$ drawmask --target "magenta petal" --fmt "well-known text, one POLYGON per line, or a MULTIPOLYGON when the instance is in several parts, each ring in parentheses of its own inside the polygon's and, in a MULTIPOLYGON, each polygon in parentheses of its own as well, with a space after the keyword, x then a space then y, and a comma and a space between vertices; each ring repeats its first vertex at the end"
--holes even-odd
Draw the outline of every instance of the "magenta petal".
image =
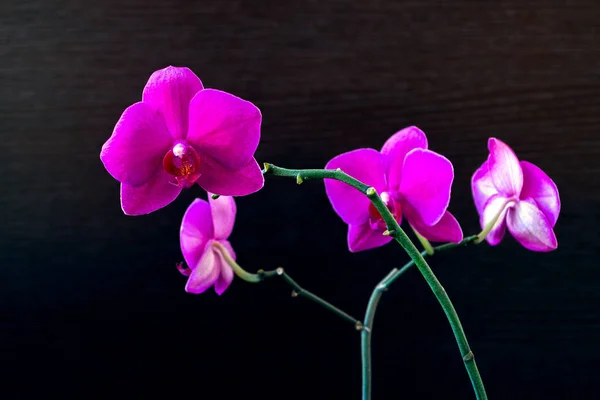
POLYGON ((450 212, 446 211, 440 220, 434 226, 429 226, 423 223, 418 214, 410 215, 405 207, 405 215, 411 225, 420 235, 433 242, 444 242, 459 243, 463 238, 463 233, 459 223, 456 219, 450 212))
POLYGON ((471 186, 473 197, 477 211, 481 214, 484 206, 491 196, 498 194, 498 192, 493 183, 488 168, 488 161, 486 161, 473 175, 471 179, 471 186))
POLYGON ((520 201, 513 209, 509 210, 507 217, 507 226, 511 234, 526 248, 533 251, 545 252, 557 249, 557 240, 550 223, 544 214, 538 207, 533 199, 528 198, 520 201))
POLYGON ((237 170, 231 171, 225 168, 218 163, 207 158, 201 166, 202 175, 196 181, 202 188, 209 192, 229 196, 244 196, 255 192, 261 189, 264 184, 264 178, 258 164, 254 158, 251 158, 249 162, 241 168, 237 170))
POLYGON ((260 139, 261 114, 258 108, 252 103, 228 93, 212 89, 206 89, 197 94, 192 100, 190 105, 189 126, 187 141, 193 144, 199 151, 213 159, 229 170, 236 170, 247 164, 253 157, 260 139))
POLYGON ((449 160, 433 151, 421 149, 414 149, 406 155, 403 168, 403 175, 399 191, 403 198, 411 204, 419 214, 425 225, 433 225, 441 219, 449 203, 452 183, 454 176, 453 166, 449 160))
POLYGON ((358 252, 382 246, 390 242, 393 238, 390 236, 386 236, 382 235, 382 232, 373 230, 369 222, 367 222, 360 224, 350 224, 348 228, 348 244, 350 252, 358 252))
POLYGON ((140 185, 146 183, 156 172, 161 167, 163 157, 170 147, 172 142, 161 115, 144 103, 139 102, 132 105, 125 110, 117 123, 111 136, 103 146, 100 155, 101 160, 109 173, 120 182, 133 185, 140 185))
POLYGON ((193 270, 188 279, 185 290, 190 293, 198 294, 202 293, 215 284, 221 273, 222 269, 220 256, 217 251, 209 243, 197 266, 193 267, 193 270))
POLYGON ((121 184, 121 204, 123 212, 127 215, 141 215, 150 213, 166 206, 176 199, 182 189, 169 182, 173 178, 160 168, 153 177, 145 184, 138 186, 129 185, 124 183, 121 184))
POLYGON ((488 159, 489 173, 496 189, 502 194, 507 197, 519 196, 523 185, 523 173, 517 157, 510 147, 498 139, 490 138, 488 142, 488 147, 490 154, 488 159))
POLYGON ((214 229, 214 239, 227 239, 232 232, 235 220, 236 212, 236 205, 233 197, 227 196, 221 196, 217 199, 213 199, 210 192, 209 194, 208 200, 210 204, 214 229))
MULTIPOLYGON (((325 169, 335 169, 339 168, 344 172, 369 186, 373 187, 380 193, 386 189, 385 172, 385 159, 379 152, 373 149, 363 148, 338 155, 327 163, 325 169)), ((369 214, 368 209, 370 202, 368 198, 362 193, 356 189, 346 184, 336 180, 330 179, 325 179, 324 182, 327 195, 334 209, 344 222, 350 224, 362 223, 367 219, 369 214)))
POLYGON ((493 227, 486 237, 486 239, 490 245, 494 246, 500 243, 505 234, 506 228, 506 212, 508 211, 507 204, 508 199, 499 194, 491 197, 486 203, 483 208, 483 211, 480 215, 480 223, 483 230, 489 222, 490 224, 499 213, 502 213, 493 227))
POLYGON ((391 136, 385 143, 382 148, 381 153, 385 156, 387 163, 386 169, 389 189, 397 191, 400 185, 404 161, 406 154, 415 148, 427 149, 428 145, 425 133, 415 126, 411 126, 403 129, 391 136))
MULTIPOLYGON (((229 287, 232 282, 234 278, 234 273, 232 268, 226 261, 221 253, 217 251, 221 270, 219 277, 215 283, 214 287, 215 291, 219 296, 229 287)), ((226 240, 221 242, 233 258, 235 258, 230 245, 226 240)))
POLYGON ((183 216, 180 231, 180 245, 182 253, 186 262, 190 268, 194 269, 202 256, 208 243, 214 237, 214 230, 211 212, 211 207, 208 202, 201 199, 195 199, 187 209, 183 216))
POLYGON ((190 102, 197 92, 202 90, 203 86, 200 80, 190 69, 183 67, 177 67, 169 66, 169 67, 156 71, 151 75, 143 91, 142 97, 143 101, 160 112, 163 116, 169 132, 173 139, 182 139, 186 137, 188 126, 188 113, 190 102))
POLYGON ((532 197, 540 210, 544 213, 552 227, 556 224, 561 207, 558 189, 556 185, 549 176, 538 167, 533 164, 526 161, 521 161, 520 164, 523 171, 523 187, 521 193, 521 198, 525 198, 532 197))

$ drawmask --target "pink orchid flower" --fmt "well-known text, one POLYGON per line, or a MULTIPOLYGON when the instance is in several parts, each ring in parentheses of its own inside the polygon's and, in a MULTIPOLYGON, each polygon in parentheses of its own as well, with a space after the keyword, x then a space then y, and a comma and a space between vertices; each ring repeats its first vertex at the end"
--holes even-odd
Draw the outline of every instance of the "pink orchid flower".
POLYGON ((213 285, 216 292, 219 296, 228 288, 234 278, 234 271, 226 260, 227 256, 235 261, 235 254, 231 245, 227 239, 233 230, 236 212, 236 207, 234 199, 228 196, 221 196, 217 199, 212 199, 210 192, 208 201, 197 199, 189 206, 183 217, 180 232, 180 244, 182 253, 189 268, 178 267, 182 274, 189 277, 185 289, 188 292, 196 294, 202 293, 213 285))
POLYGON ((125 110, 116 125, 112 135, 103 146, 100 157, 109 173, 121 183, 121 206, 126 215, 138 215, 150 213, 171 203, 181 191, 196 182, 205 190, 222 195, 242 196, 255 192, 263 187, 264 180, 254 156, 260 137, 261 113, 256 106, 231 94, 213 89, 204 89, 200 80, 190 69, 170 66, 152 73, 142 93, 142 101, 132 105, 125 110))
MULTIPOLYGON (((451 162, 443 156, 427 149, 428 145, 425 134, 416 127, 408 127, 396 133, 387 140, 380 152, 374 149, 364 148, 344 153, 334 158, 326 165, 326 169, 340 169, 349 175, 370 186, 374 187, 398 223, 402 223, 402 217, 406 218, 411 226, 422 236, 429 240, 439 242, 461 242, 463 235, 460 226, 454 217, 446 210, 449 203, 454 172, 451 162)), ((391 241, 393 237, 381 235, 386 229, 385 222, 367 197, 352 187, 336 180, 326 179, 325 184, 328 197, 335 211, 348 226, 348 245, 351 252, 357 252, 381 246, 391 241)))
POLYGON ((557 249, 557 241, 553 229, 560 211, 560 202, 558 190, 554 182, 540 168, 526 161, 520 161, 510 147, 498 139, 490 138, 488 142, 489 156, 487 160, 474 174, 471 181, 472 191, 475 204, 480 217, 480 223, 483 230, 479 238, 485 237, 490 245, 497 245, 503 238, 507 227, 511 234, 526 248, 533 251, 545 252, 557 249))

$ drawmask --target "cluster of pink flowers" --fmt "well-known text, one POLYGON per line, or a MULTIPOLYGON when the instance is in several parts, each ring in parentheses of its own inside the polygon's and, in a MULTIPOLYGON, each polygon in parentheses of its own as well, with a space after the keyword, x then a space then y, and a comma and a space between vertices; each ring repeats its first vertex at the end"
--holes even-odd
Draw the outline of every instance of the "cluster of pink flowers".
MULTIPOLYGON (((103 146, 100 157, 106 169, 121 185, 121 207, 126 215, 140 215, 154 212, 175 200, 183 188, 189 188, 195 183, 208 192, 208 201, 197 199, 189 206, 182 220, 180 236, 181 249, 188 267, 179 269, 188 279, 186 291, 200 294, 212 286, 220 296, 233 281, 234 273, 228 261, 236 256, 227 239, 232 231, 237 207, 232 196, 244 196, 260 190, 265 181, 254 156, 260 137, 261 113, 255 105, 223 91, 204 88, 199 78, 189 69, 170 66, 151 75, 142 93, 142 100, 125 109, 111 136, 103 146), (218 199, 211 198, 212 193, 220 195, 218 199)), ((368 148, 359 149, 338 155, 326 164, 326 169, 339 169, 375 189, 398 223, 404 220, 421 236, 429 241, 459 243, 463 238, 461 226, 448 210, 454 173, 452 164, 447 158, 429 149, 426 134, 416 127, 408 127, 397 132, 384 143, 380 151, 368 148)), ((556 249, 557 241, 553 230, 560 212, 560 200, 556 185, 540 168, 526 161, 519 161, 509 146, 497 139, 490 138, 488 144, 489 156, 471 178, 472 193, 483 231, 479 236, 491 245, 498 245, 507 230, 526 248, 535 251, 550 251, 556 249)), ((334 210, 348 226, 348 248, 353 252, 368 250, 389 243, 393 238, 381 234, 387 229, 380 214, 362 193, 338 180, 326 179, 325 190, 334 210)))

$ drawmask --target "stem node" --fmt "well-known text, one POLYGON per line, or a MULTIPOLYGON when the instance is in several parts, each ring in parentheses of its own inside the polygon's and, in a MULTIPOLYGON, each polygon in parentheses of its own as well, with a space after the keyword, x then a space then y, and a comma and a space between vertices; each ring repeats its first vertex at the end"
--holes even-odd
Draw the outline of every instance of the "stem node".
POLYGON ((474 355, 472 351, 470 349, 469 352, 463 357, 463 361, 466 362, 472 361, 474 359, 474 355))

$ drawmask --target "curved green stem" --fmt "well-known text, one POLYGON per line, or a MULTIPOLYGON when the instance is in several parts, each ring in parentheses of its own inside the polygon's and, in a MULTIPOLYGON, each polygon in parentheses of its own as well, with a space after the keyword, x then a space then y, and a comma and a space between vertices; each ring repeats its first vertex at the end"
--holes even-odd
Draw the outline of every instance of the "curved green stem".
POLYGON ((371 338, 375 313, 381 297, 384 291, 387 290, 386 282, 392 274, 396 273, 397 269, 394 269, 377 285, 373 291, 369 300, 364 320, 364 327, 361 332, 361 344, 362 370, 362 400, 371 400, 371 378, 372 374, 371 349, 371 338))
POLYGON ((280 267, 274 270, 270 271, 259 270, 257 274, 253 274, 246 271, 232 258, 228 250, 221 244, 215 241, 212 245, 221 253, 225 260, 237 276, 246 281, 252 283, 257 283, 262 282, 265 278, 278 277, 282 277, 285 282, 293 288, 292 297, 302 296, 318 304, 353 324, 357 330, 363 329, 362 323, 335 306, 303 288, 297 283, 280 267))
POLYGON ((261 279, 273 277, 280 277, 293 288, 292 295, 293 297, 302 296, 316 303, 344 319, 352 323, 357 330, 362 329, 363 325, 360 321, 351 316, 347 313, 316 295, 306 290, 297 283, 280 267, 272 271, 267 271, 259 270, 257 275, 261 276, 261 279))
POLYGON ((252 283, 257 283, 262 281, 262 277, 257 274, 253 274, 246 271, 234 260, 227 249, 220 243, 215 241, 211 244, 215 249, 221 253, 228 265, 232 268, 234 272, 237 276, 245 281, 252 283))
POLYGON ((264 172, 272 175, 293 177, 300 180, 313 179, 335 179, 348 184, 365 194, 371 201, 386 223, 388 234, 393 237, 404 249, 414 262, 433 292, 445 313, 453 332, 472 384, 477 399, 487 399, 485 389, 472 352, 469 345, 460 320, 452 303, 445 290, 421 254, 401 228, 379 196, 374 188, 370 187, 339 170, 295 170, 280 168, 266 162, 264 172))

